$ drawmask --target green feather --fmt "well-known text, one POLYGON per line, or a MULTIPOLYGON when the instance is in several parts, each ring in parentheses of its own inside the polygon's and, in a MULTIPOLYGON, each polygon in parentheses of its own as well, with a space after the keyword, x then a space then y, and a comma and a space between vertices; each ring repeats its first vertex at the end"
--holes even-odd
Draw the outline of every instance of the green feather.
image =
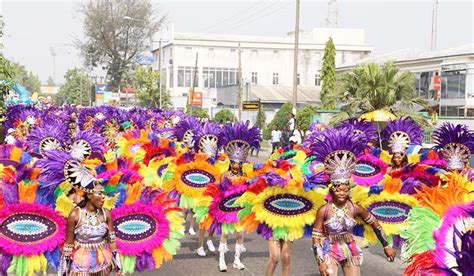
POLYGON ((402 249, 402 257, 407 258, 413 255, 434 249, 435 245, 435 241, 432 233, 440 226, 441 220, 432 210, 426 207, 413 207, 405 221, 408 226, 401 232, 400 236, 406 240, 406 241, 402 249))
POLYGON ((190 209, 194 208, 194 199, 185 195, 181 195, 179 207, 182 208, 186 209, 190 209))
POLYGON ((238 217, 239 221, 243 220, 241 219, 249 215, 252 211, 252 205, 249 203, 244 203, 243 209, 241 209, 238 213, 238 217))
POLYGON ((287 240, 288 236, 288 231, 287 227, 274 227, 273 230, 273 239, 276 240, 287 240))
POLYGON ((221 227, 222 227, 222 233, 226 235, 231 234, 235 232, 235 226, 237 226, 233 223, 223 223, 221 227))
POLYGON ((174 179, 174 173, 171 171, 166 170, 162 176, 161 177, 163 182, 170 181, 174 179))
POLYGON ((194 214, 194 218, 195 216, 197 222, 200 223, 205 219, 209 212, 209 207, 205 206, 201 206, 193 209, 194 214))
POLYGON ((178 251, 180 247, 180 243, 178 240, 172 239, 167 239, 163 241, 163 245, 166 250, 173 255, 177 254, 177 250, 178 251))
POLYGON ((127 273, 132 274, 135 272, 136 258, 136 256, 124 255, 122 257, 122 267, 123 273, 127 273))

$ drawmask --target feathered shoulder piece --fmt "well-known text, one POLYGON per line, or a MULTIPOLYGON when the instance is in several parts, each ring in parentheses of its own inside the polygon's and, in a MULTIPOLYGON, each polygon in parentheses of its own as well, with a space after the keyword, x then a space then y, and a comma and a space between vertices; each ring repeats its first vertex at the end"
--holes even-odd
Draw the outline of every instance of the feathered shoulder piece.
POLYGON ((355 169, 357 158, 363 151, 366 146, 366 142, 362 139, 350 129, 345 128, 343 129, 328 129, 316 138, 310 146, 311 153, 316 156, 315 160, 323 162, 328 173, 333 183, 348 183, 355 169))
POLYGON ((30 106, 20 105, 15 106, 11 107, 7 110, 6 119, 5 125, 6 129, 12 128, 16 128, 20 125, 26 125, 30 126, 38 124, 40 120, 41 116, 41 112, 34 107, 30 106))
POLYGON ((198 128, 195 135, 195 139, 194 148, 196 152, 200 151, 212 157, 216 156, 220 147, 223 145, 222 140, 222 130, 219 125, 213 122, 206 122, 203 126, 198 128))
POLYGON ((351 129, 354 133, 359 134, 366 142, 367 143, 378 139, 378 133, 376 124, 374 122, 365 120, 364 118, 358 119, 360 118, 352 118, 342 122, 336 126, 336 129, 347 128, 351 129))
POLYGON ((188 116, 180 121, 176 126, 173 131, 174 131, 174 136, 178 141, 182 141, 189 148, 193 148, 196 142, 195 138, 196 138, 202 127, 202 125, 199 120, 194 117, 190 116, 188 116))
POLYGON ((467 126, 459 124, 455 125, 451 123, 445 122, 442 126, 436 129, 433 133, 433 142, 436 144, 435 148, 441 151, 444 158, 448 163, 448 168, 453 169, 464 169, 465 164, 469 162, 470 156, 474 151, 474 131, 469 130, 467 126))
POLYGON ((411 144, 421 145, 423 141, 424 136, 424 132, 422 128, 414 121, 408 117, 404 117, 389 121, 387 126, 382 132, 382 141, 388 142, 390 148, 390 152, 393 153, 397 152, 406 153, 406 151, 411 144))
POLYGON ((27 138, 26 143, 27 149, 32 152, 43 156, 44 152, 50 150, 62 150, 65 144, 69 138, 68 126, 64 123, 58 120, 50 118, 41 125, 30 131, 30 132, 27 138))
POLYGON ((239 162, 246 162, 249 153, 251 148, 260 149, 260 143, 262 139, 260 129, 254 126, 250 128, 247 124, 241 122, 233 124, 230 123, 225 125, 222 132, 222 143, 224 146, 225 151, 229 158, 231 160, 239 162))

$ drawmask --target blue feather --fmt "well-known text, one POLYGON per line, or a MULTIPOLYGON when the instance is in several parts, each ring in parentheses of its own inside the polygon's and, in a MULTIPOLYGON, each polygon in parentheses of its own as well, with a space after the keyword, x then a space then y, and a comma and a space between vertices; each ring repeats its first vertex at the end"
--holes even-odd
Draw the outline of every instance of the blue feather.
POLYGON ((353 229, 353 234, 356 236, 363 237, 364 235, 364 229, 363 225, 358 225, 360 224, 356 225, 353 229))
POLYGON ((376 194, 380 194, 382 192, 383 188, 381 186, 375 185, 373 186, 371 186, 369 191, 369 195, 376 194))
POLYGON ((304 237, 311 237, 312 235, 313 225, 305 225, 304 230, 304 237))
POLYGON ((48 262, 54 269, 56 271, 58 271, 60 263, 61 253, 61 252, 58 246, 52 251, 48 251, 44 252, 44 255, 48 262))

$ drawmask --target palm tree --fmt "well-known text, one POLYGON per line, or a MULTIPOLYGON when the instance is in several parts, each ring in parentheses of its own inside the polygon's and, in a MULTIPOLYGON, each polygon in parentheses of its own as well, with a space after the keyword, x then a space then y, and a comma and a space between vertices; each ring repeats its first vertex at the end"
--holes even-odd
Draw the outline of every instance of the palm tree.
POLYGON ((356 68, 351 72, 343 74, 338 81, 338 88, 334 93, 328 96, 336 100, 340 106, 341 112, 334 115, 331 119, 331 124, 335 124, 342 121, 359 115, 365 113, 377 110, 386 110, 391 112, 398 116, 410 116, 419 123, 424 126, 429 126, 428 122, 420 115, 415 113, 418 109, 427 107, 428 103, 427 100, 420 97, 416 97, 415 78, 413 74, 409 72, 400 72, 394 62, 387 62, 382 66, 374 63, 361 65, 356 68))

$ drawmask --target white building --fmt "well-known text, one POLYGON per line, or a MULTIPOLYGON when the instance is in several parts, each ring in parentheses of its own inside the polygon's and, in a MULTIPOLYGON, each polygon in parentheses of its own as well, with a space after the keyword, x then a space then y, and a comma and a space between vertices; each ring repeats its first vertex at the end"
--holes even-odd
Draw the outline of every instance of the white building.
MULTIPOLYGON (((171 25, 155 35, 154 41, 162 39, 161 60, 159 47, 155 43, 153 53, 157 60, 156 70, 160 62, 166 86, 171 93, 173 105, 176 109, 184 109, 187 101, 187 95, 193 86, 194 76, 196 76, 195 91, 203 92, 203 108, 209 109, 217 105, 217 88, 235 85, 237 83, 239 62, 238 51, 240 44, 241 54, 242 81, 256 87, 274 86, 289 87, 293 86, 293 53, 294 37, 292 32, 280 37, 190 33, 175 32, 171 25), (198 65, 195 73, 196 59, 198 65)), ((316 98, 321 84, 319 72, 321 67, 325 44, 332 36, 337 51, 336 64, 340 64, 361 59, 367 56, 373 48, 365 43, 364 29, 321 29, 317 28, 310 31, 300 31, 298 71, 300 86, 314 89, 316 98)), ((292 101, 290 96, 286 101, 292 101)))
POLYGON ((440 122, 448 120, 455 122, 461 122, 469 125, 474 130, 474 44, 468 44, 453 48, 435 51, 428 51, 417 49, 405 49, 375 57, 370 57, 354 62, 344 64, 337 66, 336 73, 340 74, 354 69, 357 65, 367 63, 374 63, 381 64, 392 59, 401 70, 413 72, 416 76, 416 81, 415 85, 417 90, 418 96, 426 97, 433 105, 437 105, 437 110, 440 117, 440 122), (434 77, 437 73, 441 78, 441 92, 439 100, 436 98, 437 92, 433 90, 434 77))

